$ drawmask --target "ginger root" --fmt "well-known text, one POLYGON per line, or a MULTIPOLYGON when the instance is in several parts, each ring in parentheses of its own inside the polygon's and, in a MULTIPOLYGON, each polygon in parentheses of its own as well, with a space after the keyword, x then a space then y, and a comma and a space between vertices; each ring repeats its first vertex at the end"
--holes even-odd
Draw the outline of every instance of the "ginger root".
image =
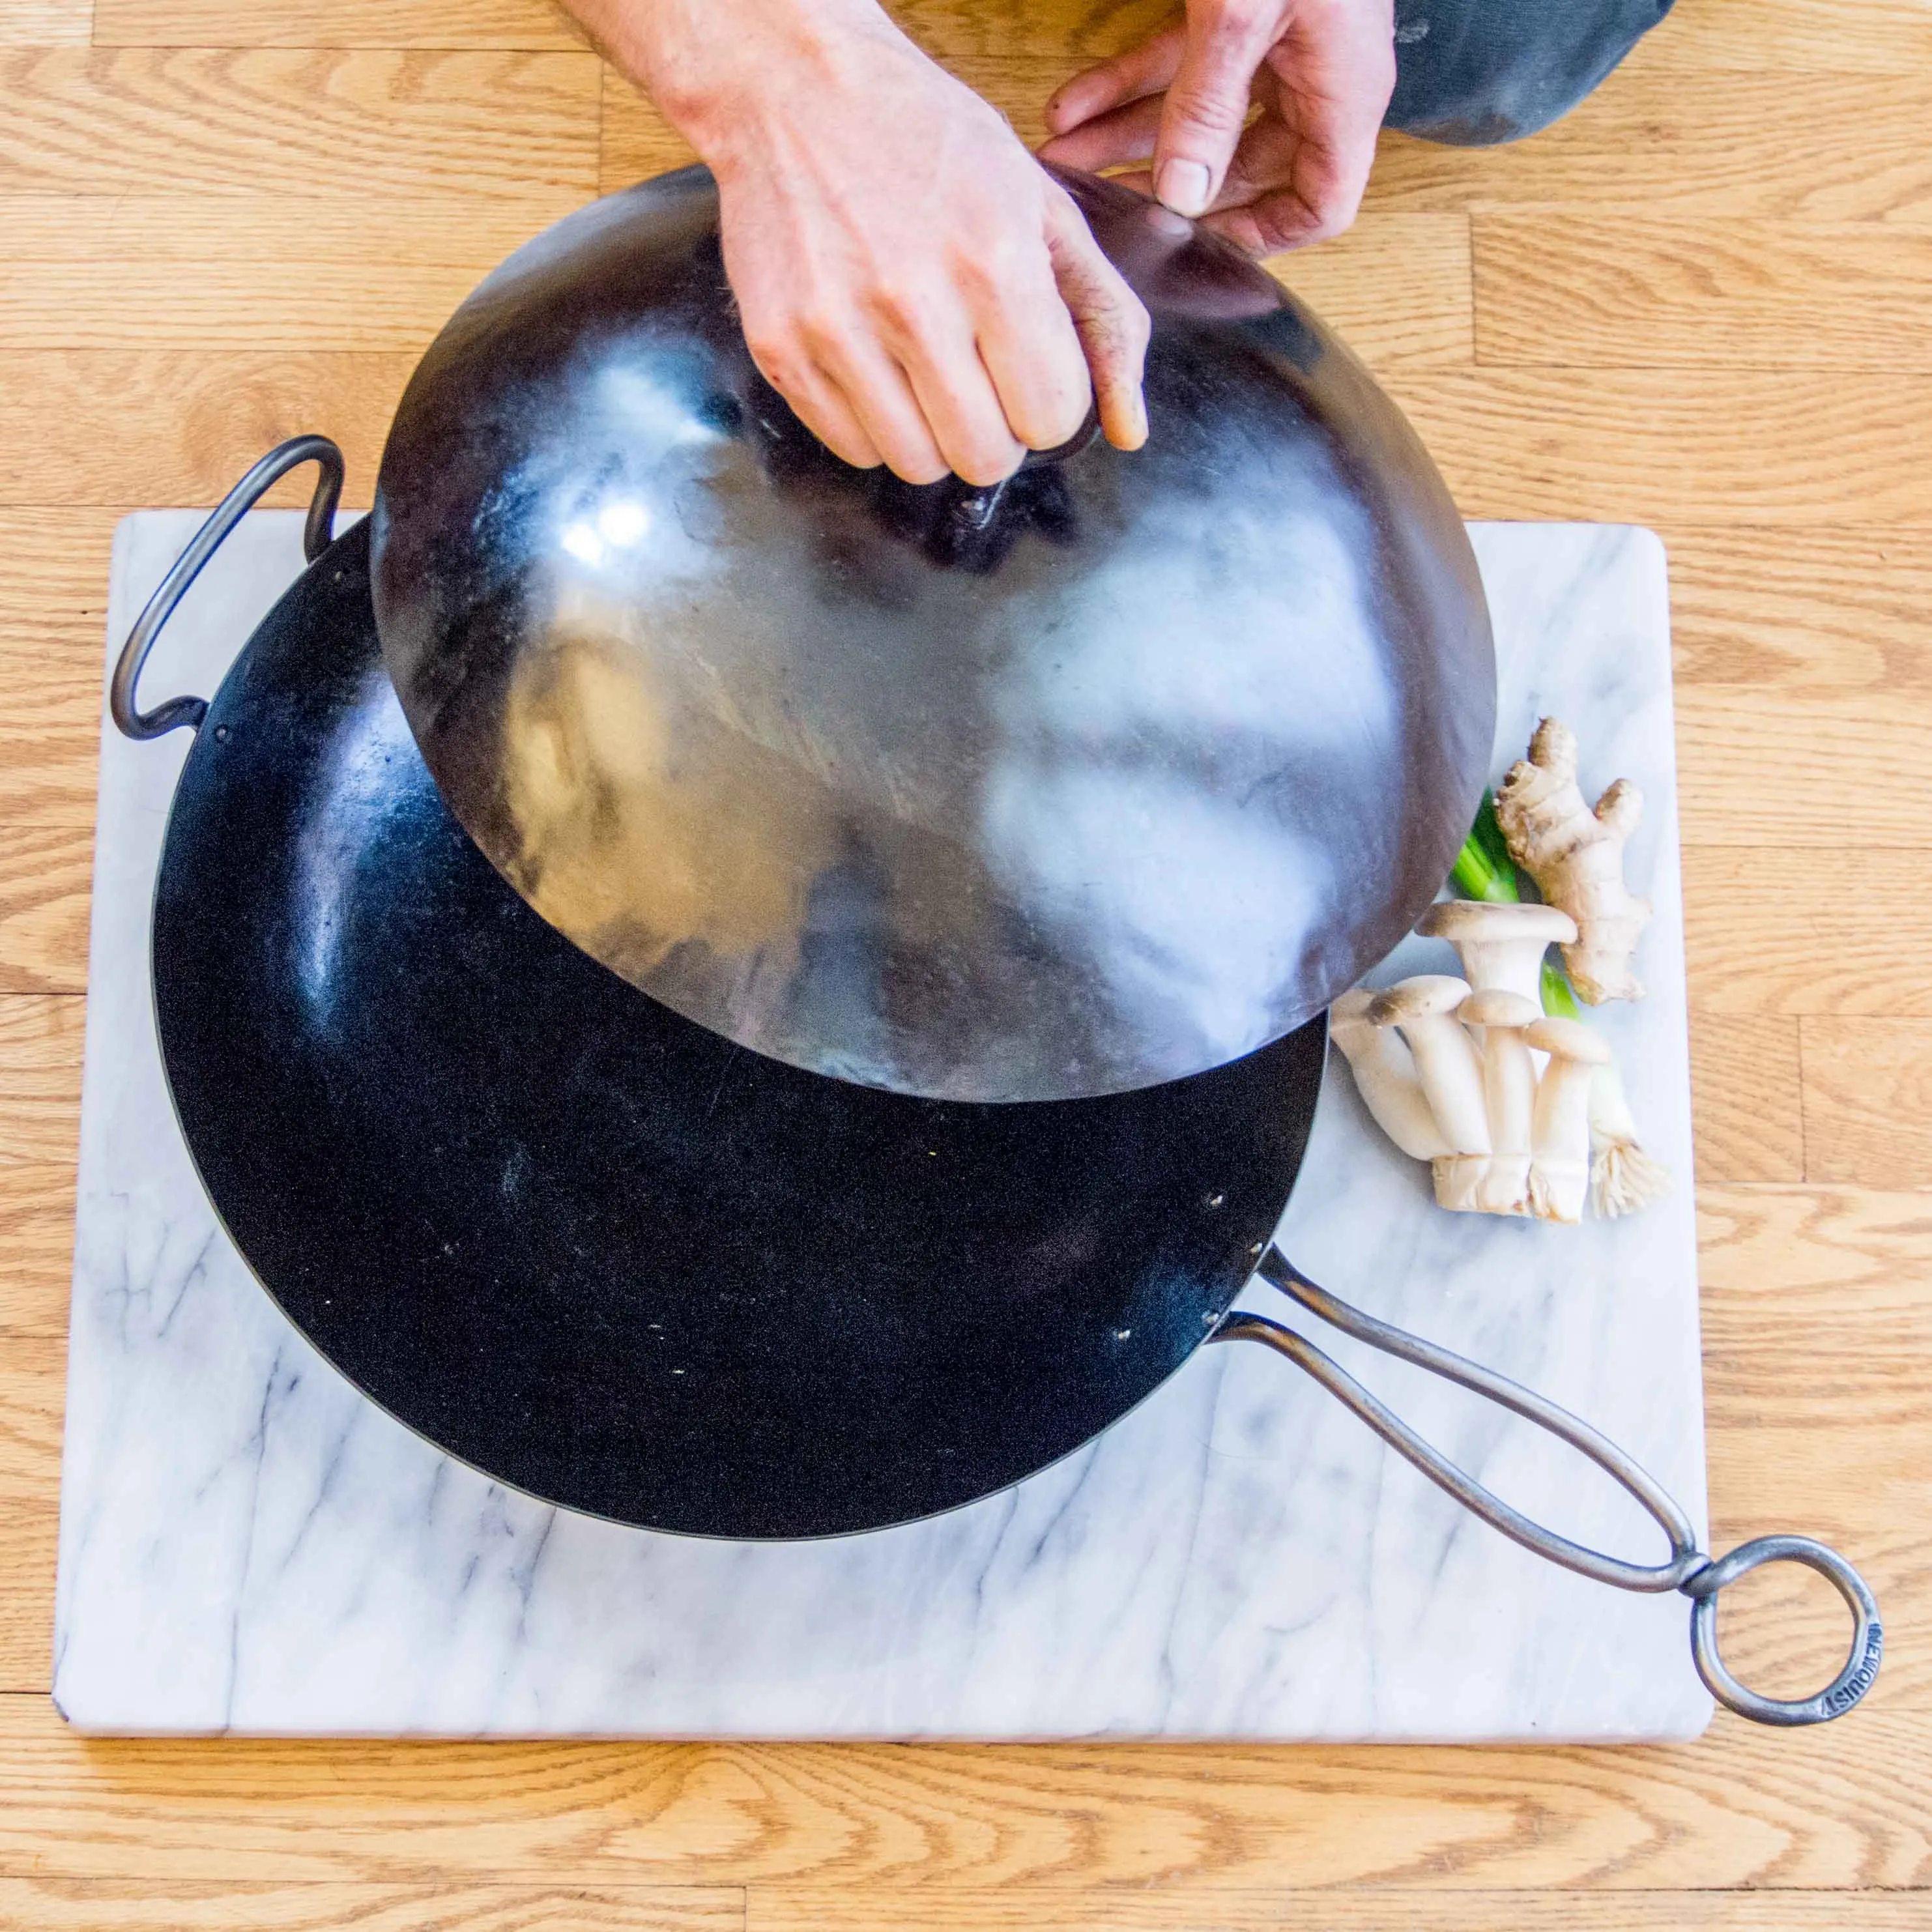
POLYGON ((1651 903, 1628 891, 1622 874, 1624 848, 1641 817, 1642 794, 1626 780, 1618 779, 1606 789, 1592 812, 1577 784, 1577 746, 1574 734, 1558 719, 1542 719, 1532 740, 1528 758, 1514 765, 1496 794, 1496 814, 1513 860, 1532 877, 1546 903, 1558 908, 1576 922, 1577 937, 1561 948, 1569 977, 1578 995, 1588 1004, 1642 998, 1644 989, 1630 968, 1641 930, 1652 916, 1651 903))

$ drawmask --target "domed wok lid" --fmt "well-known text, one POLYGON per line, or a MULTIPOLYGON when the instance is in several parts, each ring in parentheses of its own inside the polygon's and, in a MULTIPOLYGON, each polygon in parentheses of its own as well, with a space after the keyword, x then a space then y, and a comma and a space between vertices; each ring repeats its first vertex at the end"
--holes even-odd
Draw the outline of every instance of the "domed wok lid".
POLYGON ((1096 440, 986 490, 953 479, 922 488, 844 465, 807 432, 751 363, 723 273, 712 179, 690 169, 588 206, 512 256, 456 312, 409 384, 383 458, 373 524, 375 605, 387 664, 430 770, 458 819, 522 896, 585 950, 670 1007, 762 1054, 863 1084, 959 1100, 1054 1100, 1136 1088, 1220 1065, 1298 1027, 1385 954, 1436 893, 1473 814, 1492 740, 1495 677, 1487 614, 1465 530, 1431 462, 1395 408, 1332 334, 1237 250, 1123 188, 1067 175, 1098 239, 1150 308, 1148 446, 1126 454, 1096 440))

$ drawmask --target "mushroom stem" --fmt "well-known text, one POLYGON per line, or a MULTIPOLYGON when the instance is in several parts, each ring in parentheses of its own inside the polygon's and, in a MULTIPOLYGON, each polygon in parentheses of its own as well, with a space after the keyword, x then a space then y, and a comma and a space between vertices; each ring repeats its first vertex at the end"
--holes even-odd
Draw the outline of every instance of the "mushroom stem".
POLYGON ((1403 980, 1373 998, 1367 1017, 1377 1026, 1398 1028, 1412 1055, 1420 1084, 1446 1145, 1432 1162, 1432 1180, 1438 1205, 1456 1211, 1473 1211, 1491 1151, 1482 1064, 1471 1034, 1454 1016, 1470 992, 1466 982, 1449 976, 1422 975, 1403 980))
POLYGON ((1538 1074, 1523 1030, 1542 1017, 1536 1002, 1497 988, 1472 993, 1460 1009, 1458 1017, 1466 1026, 1479 1028, 1486 1108, 1492 1152, 1483 1172, 1476 1179, 1474 1204, 1480 1211, 1502 1214, 1527 1214, 1538 1074))
POLYGON ((1349 1064, 1358 1092, 1379 1128, 1400 1150, 1413 1159, 1432 1161, 1452 1151, 1424 1094, 1411 1050, 1392 1027, 1378 1027, 1367 1017, 1376 994, 1358 988, 1339 998, 1330 1009, 1330 1037, 1349 1064))
POLYGON ((1447 976, 1423 975, 1403 980, 1372 998, 1367 1016, 1376 1025, 1397 1027, 1411 1051, 1423 1092, 1451 1152, 1486 1155, 1491 1149, 1483 1090, 1482 1069, 1474 1044, 1454 1015, 1470 991, 1465 982, 1447 976))
POLYGON ((1573 1223, 1580 1222, 1590 1181, 1589 1096, 1594 1073, 1610 1059, 1607 1048, 1595 1034, 1578 1022, 1546 1017, 1524 1030, 1526 1046, 1550 1056, 1536 1089, 1528 1192, 1531 1212, 1542 1218, 1573 1223))

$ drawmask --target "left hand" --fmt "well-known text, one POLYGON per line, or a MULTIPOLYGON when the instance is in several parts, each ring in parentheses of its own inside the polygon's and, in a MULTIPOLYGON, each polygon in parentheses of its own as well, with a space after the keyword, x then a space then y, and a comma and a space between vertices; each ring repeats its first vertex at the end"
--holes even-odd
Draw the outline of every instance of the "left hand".
POLYGON ((1122 180, 1259 255, 1306 244, 1339 233, 1354 220, 1374 156, 1376 135, 1395 82, 1392 0, 1187 0, 1185 9, 1138 46, 1074 77, 1049 101, 1042 159, 1094 172, 1134 160, 1152 164, 1122 180), (1245 125, 1252 100, 1262 110, 1252 126, 1245 125))

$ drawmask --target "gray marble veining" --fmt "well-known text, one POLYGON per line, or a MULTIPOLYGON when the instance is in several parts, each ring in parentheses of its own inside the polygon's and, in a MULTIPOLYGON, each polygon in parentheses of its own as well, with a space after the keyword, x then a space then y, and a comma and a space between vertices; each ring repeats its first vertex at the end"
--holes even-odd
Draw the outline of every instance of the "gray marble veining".
MULTIPOLYGON (((146 945, 153 870, 184 739, 136 747, 104 736, 57 1613, 56 1697, 72 1721, 99 1730, 695 1736, 1645 1739, 1694 1735, 1710 1710, 1689 1663, 1682 1600, 1628 1598, 1550 1568, 1463 1515, 1286 1364, 1257 1349, 1211 1348, 1089 1448, 1009 1492, 909 1528, 804 1546, 705 1543, 623 1528, 547 1508, 452 1461, 357 1396, 273 1309, 218 1228, 174 1124, 153 1039, 146 945)), ((1578 727, 1592 781, 1630 776, 1648 800, 1630 871, 1658 906, 1642 957, 1649 1000, 1606 1012, 1646 1143, 1679 1178, 1672 1196, 1633 1220, 1571 1230, 1442 1215, 1429 1203, 1426 1175, 1376 1136, 1335 1068, 1281 1242, 1300 1265, 1341 1294, 1531 1382, 1608 1430, 1702 1517, 1703 1480, 1679 885, 1663 553, 1646 532, 1592 526, 1474 526, 1503 664, 1498 770, 1547 710, 1578 727)), ((1486 1482, 1575 1535, 1649 1552, 1658 1535, 1618 1492, 1529 1427, 1336 1338, 1318 1338, 1486 1482)), ((298 516, 257 512, 210 566, 154 655, 143 700, 210 686, 299 562, 298 516)), ((108 629, 116 640, 200 518, 184 512, 130 518, 118 533, 108 629)), ((1412 940, 1385 971, 1448 964, 1447 950, 1412 940)))

